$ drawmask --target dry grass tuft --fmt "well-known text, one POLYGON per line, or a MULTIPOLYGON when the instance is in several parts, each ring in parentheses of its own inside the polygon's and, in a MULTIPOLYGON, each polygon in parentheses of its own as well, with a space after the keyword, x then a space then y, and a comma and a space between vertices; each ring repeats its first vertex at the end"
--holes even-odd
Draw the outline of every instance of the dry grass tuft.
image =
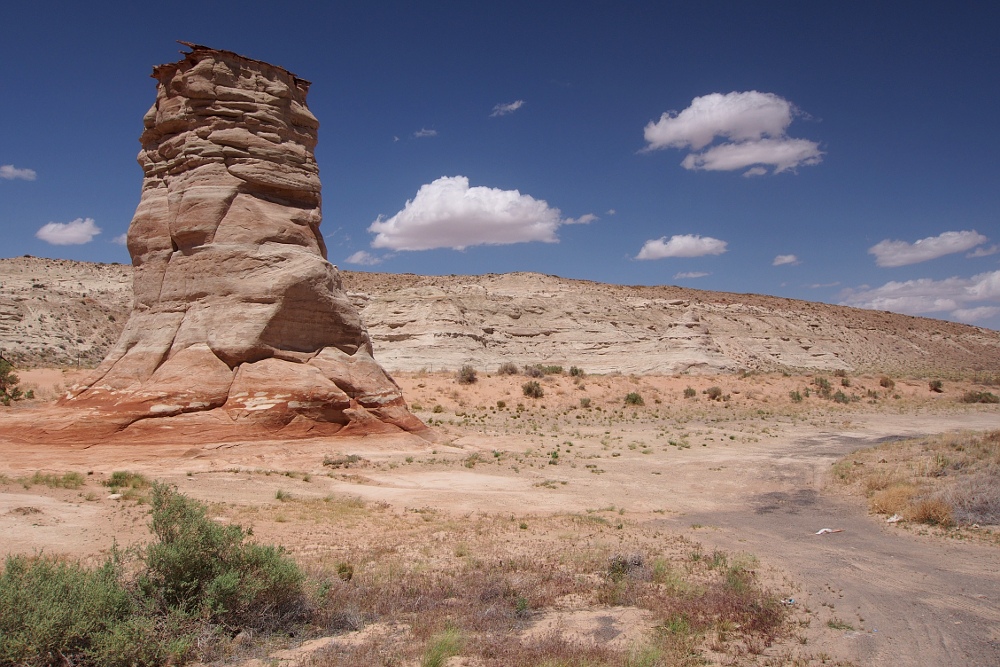
POLYGON ((898 514, 907 520, 944 527, 978 524, 983 525, 1000 525, 1000 430, 983 433, 961 433, 887 443, 854 453, 834 465, 833 476, 840 484, 854 489, 869 499, 870 511, 882 514, 898 514))

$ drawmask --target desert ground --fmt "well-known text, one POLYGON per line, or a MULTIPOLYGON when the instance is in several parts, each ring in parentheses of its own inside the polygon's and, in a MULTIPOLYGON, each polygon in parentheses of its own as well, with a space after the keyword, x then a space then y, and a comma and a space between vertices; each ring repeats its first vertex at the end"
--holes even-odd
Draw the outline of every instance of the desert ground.
MULTIPOLYGON (((479 373, 476 383, 459 384, 454 373, 395 373, 413 412, 434 429, 434 441, 408 435, 186 444, 182 435, 155 443, 4 447, 0 465, 0 539, 5 553, 48 553, 88 559, 149 539, 147 506, 127 496, 113 499, 100 481, 123 469, 174 484, 184 493, 209 504, 216 519, 252 526, 257 540, 283 545, 305 567, 371 563, 390 552, 435 568, 469 560, 552 552, 610 554, 665 551, 678 556, 719 551, 752 558, 761 581, 789 605, 791 631, 768 647, 703 651, 709 664, 996 665, 1000 661, 1000 541, 991 526, 949 531, 903 522, 891 525, 831 482, 831 464, 853 451, 888 440, 964 430, 1000 430, 998 405, 965 405, 957 399, 976 384, 969 380, 947 380, 942 393, 929 392, 927 379, 897 378, 888 390, 877 376, 830 376, 854 401, 838 403, 812 395, 796 403, 789 394, 812 386, 814 376, 750 373, 714 376, 547 375, 537 380, 545 395, 528 399, 522 391, 526 376, 479 373), (31 483, 32 475, 80 472, 87 480, 76 490, 31 483), (642 405, 626 405, 628 394, 641 396, 642 405), (712 386, 722 390, 717 401, 708 396, 712 386)), ((530 619, 536 633, 556 628, 585 642, 632 642, 653 628, 640 609, 589 602, 542 609, 530 619)), ((35 406, 59 396, 81 371, 40 368, 21 372, 22 388, 35 390, 35 406)), ((280 664, 305 664, 313 654, 359 633, 349 632, 271 655, 280 664)), ((31 400, 9 409, 32 410, 31 400)))

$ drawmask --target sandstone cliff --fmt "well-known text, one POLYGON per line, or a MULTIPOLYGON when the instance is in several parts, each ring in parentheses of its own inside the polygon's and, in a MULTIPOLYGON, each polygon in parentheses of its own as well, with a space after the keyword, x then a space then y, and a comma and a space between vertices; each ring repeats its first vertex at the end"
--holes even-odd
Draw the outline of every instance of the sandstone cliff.
MULTIPOLYGON (((341 277, 349 298, 358 308, 372 338, 376 358, 389 371, 456 369, 466 363, 491 372, 502 362, 577 365, 591 373, 711 373, 750 369, 773 370, 828 370, 840 368, 861 372, 903 374, 958 374, 978 371, 1000 372, 1000 332, 938 320, 757 295, 728 294, 677 287, 618 286, 532 274, 468 276, 420 276, 343 271, 341 277)), ((97 359, 101 342, 115 339, 124 301, 128 300, 131 267, 28 258, 0 260, 0 304, 14 304, 7 319, 0 318, 0 344, 19 364, 76 363, 75 333, 87 329, 97 359)))

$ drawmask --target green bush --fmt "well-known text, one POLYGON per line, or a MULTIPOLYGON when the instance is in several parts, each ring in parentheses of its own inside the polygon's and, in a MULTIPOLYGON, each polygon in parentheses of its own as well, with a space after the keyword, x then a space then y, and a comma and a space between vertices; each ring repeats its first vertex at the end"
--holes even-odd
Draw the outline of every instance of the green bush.
POLYGON ((130 596, 120 582, 120 574, 114 561, 110 560, 96 570, 87 569, 79 563, 62 561, 50 556, 7 556, 0 580, 0 665, 50 665, 63 664, 64 660, 85 659, 92 654, 101 637, 111 632, 113 627, 133 612, 130 596))
POLYGON ((470 365, 463 365, 457 373, 457 380, 459 384, 474 384, 477 380, 477 373, 474 367, 470 365))
POLYGON ((532 380, 523 384, 522 387, 523 394, 527 397, 534 398, 542 398, 544 395, 544 391, 540 384, 536 381, 532 380))
POLYGON ((625 404, 635 406, 644 406, 644 401, 642 397, 639 393, 631 392, 625 396, 625 404))
POLYGON ((789 392, 789 396, 792 402, 798 403, 802 401, 803 397, 801 393, 797 390, 793 390, 789 392))
POLYGON ((683 394, 684 398, 688 399, 689 398, 694 398, 696 395, 696 390, 689 386, 684 389, 683 394))
POLYGON ((585 377, 585 372, 580 368, 575 366, 571 366, 569 370, 569 375, 573 377, 585 377))
POLYGON ((13 366, 4 359, 0 358, 0 403, 8 407, 12 401, 21 400, 24 396, 18 385, 20 381, 19 377, 13 372, 13 366))
POLYGON ((304 610, 303 574, 282 548, 248 542, 249 532, 237 525, 220 525, 207 517, 205 506, 177 492, 172 486, 156 483, 152 489, 152 529, 158 541, 147 547, 144 560, 147 570, 140 580, 141 591, 165 610, 172 610, 229 627, 265 630, 280 626, 299 615, 304 610))
POLYGON ((712 386, 707 389, 702 391, 712 400, 719 400, 722 396, 722 391, 720 387, 716 386, 712 386))

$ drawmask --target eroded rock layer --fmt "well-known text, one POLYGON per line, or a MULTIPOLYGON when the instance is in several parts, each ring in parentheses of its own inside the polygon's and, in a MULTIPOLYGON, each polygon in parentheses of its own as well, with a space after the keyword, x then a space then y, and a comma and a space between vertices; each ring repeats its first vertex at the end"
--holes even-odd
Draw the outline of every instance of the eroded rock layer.
POLYGON ((74 388, 62 403, 116 412, 126 421, 220 410, 212 418, 265 427, 269 431, 299 426, 310 432, 420 430, 426 427, 408 412, 398 386, 373 359, 371 340, 356 310, 344 295, 337 269, 328 262, 321 232, 320 181, 314 153, 319 123, 305 105, 309 83, 281 68, 224 51, 188 44, 191 50, 182 61, 153 68, 158 85, 156 101, 145 117, 138 160, 144 172, 141 200, 128 231, 128 248, 134 264, 134 300, 132 313, 116 346, 86 382, 74 388))

